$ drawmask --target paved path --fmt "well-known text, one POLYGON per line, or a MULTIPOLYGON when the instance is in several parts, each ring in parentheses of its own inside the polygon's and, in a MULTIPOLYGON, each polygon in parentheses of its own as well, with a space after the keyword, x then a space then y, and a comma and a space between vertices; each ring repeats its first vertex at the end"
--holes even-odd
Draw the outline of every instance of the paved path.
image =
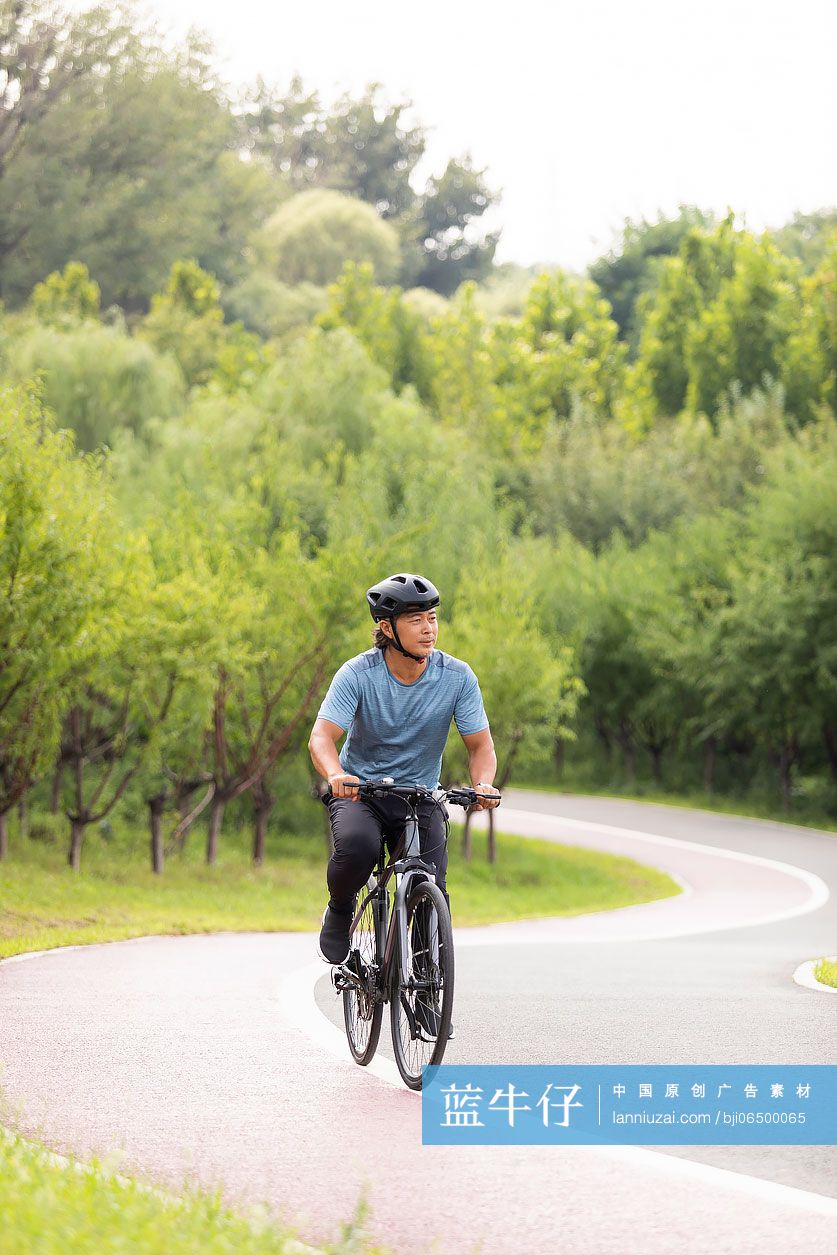
MULTIPOLYGON (((395 1082, 385 1039, 372 1070, 354 1067, 338 1027, 338 1008, 309 934, 221 934, 206 937, 154 938, 60 951, 0 965, 0 1079, 17 1110, 14 1123, 58 1149, 101 1153, 121 1149, 120 1166, 176 1187, 185 1178, 222 1186, 232 1201, 266 1201, 286 1212, 310 1241, 334 1239, 364 1189, 371 1207, 370 1230, 400 1252, 546 1252, 740 1252, 833 1251, 837 1245, 837 1152, 827 1147, 643 1148, 449 1148, 420 1146, 420 1099, 395 1082), (415 1200, 432 1201, 432 1221, 418 1219, 415 1200)), ((616 850, 665 868, 688 887, 676 900, 566 920, 457 931, 457 1037, 446 1056, 450 1062, 835 1063, 836 998, 795 986, 791 974, 802 960, 837 948, 837 836, 765 823, 639 804, 518 792, 508 796, 504 827, 616 850)))

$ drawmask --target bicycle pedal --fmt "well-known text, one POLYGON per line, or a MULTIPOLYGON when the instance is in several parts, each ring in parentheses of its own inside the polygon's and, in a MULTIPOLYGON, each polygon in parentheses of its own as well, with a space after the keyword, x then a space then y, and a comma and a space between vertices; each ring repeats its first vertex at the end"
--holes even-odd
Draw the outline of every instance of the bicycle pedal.
POLYGON ((332 984, 336 992, 340 993, 356 984, 356 979, 353 973, 343 965, 331 967, 331 978, 332 984))

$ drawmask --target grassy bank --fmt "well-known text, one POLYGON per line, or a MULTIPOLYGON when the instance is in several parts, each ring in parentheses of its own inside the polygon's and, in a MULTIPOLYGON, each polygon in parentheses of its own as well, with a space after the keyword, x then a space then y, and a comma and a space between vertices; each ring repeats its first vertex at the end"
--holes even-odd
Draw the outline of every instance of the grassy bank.
POLYGON ((833 987, 837 987, 837 961, 833 961, 828 959, 822 959, 816 965, 814 971, 815 978, 823 983, 833 987))
POLYGON ((3 1219, 0 1247, 5 1255, 101 1255, 105 1252, 129 1252, 133 1255, 230 1255, 321 1255, 385 1255, 380 1247, 370 1245, 362 1235, 362 1213, 356 1223, 345 1225, 342 1239, 316 1251, 283 1226, 277 1225, 266 1209, 237 1214, 221 1203, 220 1194, 188 1189, 181 1198, 168 1196, 136 1180, 115 1175, 95 1159, 88 1164, 70 1158, 62 1160, 30 1142, 0 1131, 0 1215, 3 1219))
MULTIPOLYGON (((326 896, 325 881, 326 851, 323 837, 282 838, 281 851, 257 870, 248 861, 247 834, 230 833, 223 841, 216 866, 203 866, 198 843, 180 859, 171 859, 162 876, 154 876, 137 853, 95 838, 85 848, 82 872, 74 875, 65 865, 63 847, 18 839, 11 843, 9 859, 0 864, 0 957, 62 945, 116 940, 150 934, 181 934, 215 931, 293 931, 317 929, 326 896)), ((667 875, 630 860, 583 849, 504 835, 498 838, 498 861, 493 867, 486 862, 485 834, 476 832, 471 863, 461 860, 459 830, 452 830, 448 882, 455 922, 461 926, 552 915, 569 915, 615 908, 673 895, 680 889, 667 875)))
POLYGON ((602 797, 703 810, 746 818, 752 818, 837 832, 837 816, 832 812, 801 803, 788 813, 778 806, 760 798, 730 798, 698 791, 683 793, 661 790, 650 784, 638 784, 633 787, 615 788, 592 788, 589 784, 567 780, 538 779, 529 781, 515 780, 511 788, 555 794, 569 794, 594 797, 602 797))

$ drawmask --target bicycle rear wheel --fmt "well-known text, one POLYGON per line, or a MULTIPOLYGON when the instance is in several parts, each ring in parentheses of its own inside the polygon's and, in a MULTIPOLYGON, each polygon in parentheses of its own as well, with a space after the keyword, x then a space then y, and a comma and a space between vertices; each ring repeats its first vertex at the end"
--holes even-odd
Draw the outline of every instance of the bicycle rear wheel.
POLYGON ((350 953, 343 966, 352 971, 358 979, 343 991, 343 1004, 345 1027, 350 1050, 355 1061, 362 1066, 368 1064, 375 1054, 382 1024, 383 1004, 377 985, 382 959, 380 952, 375 916, 375 898, 371 894, 365 900, 357 923, 350 937, 350 953))
POLYGON ((407 900, 407 984, 402 983, 400 962, 393 963, 391 994, 391 1026, 395 1059, 403 1080, 412 1089, 421 1090, 423 1066, 440 1064, 445 1053, 452 1014, 454 986, 454 961, 452 928, 447 904, 441 891, 433 882, 425 881, 418 884, 407 900))

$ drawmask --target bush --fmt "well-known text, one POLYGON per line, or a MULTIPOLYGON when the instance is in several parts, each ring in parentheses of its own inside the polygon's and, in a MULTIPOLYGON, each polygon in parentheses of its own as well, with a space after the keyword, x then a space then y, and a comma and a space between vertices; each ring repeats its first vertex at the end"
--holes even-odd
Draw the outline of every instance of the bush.
POLYGON ((379 282, 391 282, 398 273, 400 262, 400 244, 398 235, 394 228, 379 218, 371 206, 336 191, 321 189, 301 193, 282 205, 267 223, 260 234, 257 245, 264 262, 278 279, 289 284, 309 283, 322 286, 336 281, 346 261, 371 263, 379 282))
POLYGON ((79 448, 89 450, 109 441, 118 428, 128 428, 139 434, 149 419, 172 417, 183 405, 184 390, 182 376, 175 362, 158 354, 149 344, 130 338, 118 329, 89 323, 65 330, 37 325, 7 346, 8 370, 14 380, 23 382, 42 372, 44 403, 55 412, 59 426, 75 430, 79 448))
POLYGON ((280 337, 295 329, 309 324, 325 308, 327 297, 324 289, 308 282, 293 286, 282 282, 263 271, 255 271, 240 283, 225 293, 222 302, 227 317, 240 320, 247 329, 265 338, 280 337))

